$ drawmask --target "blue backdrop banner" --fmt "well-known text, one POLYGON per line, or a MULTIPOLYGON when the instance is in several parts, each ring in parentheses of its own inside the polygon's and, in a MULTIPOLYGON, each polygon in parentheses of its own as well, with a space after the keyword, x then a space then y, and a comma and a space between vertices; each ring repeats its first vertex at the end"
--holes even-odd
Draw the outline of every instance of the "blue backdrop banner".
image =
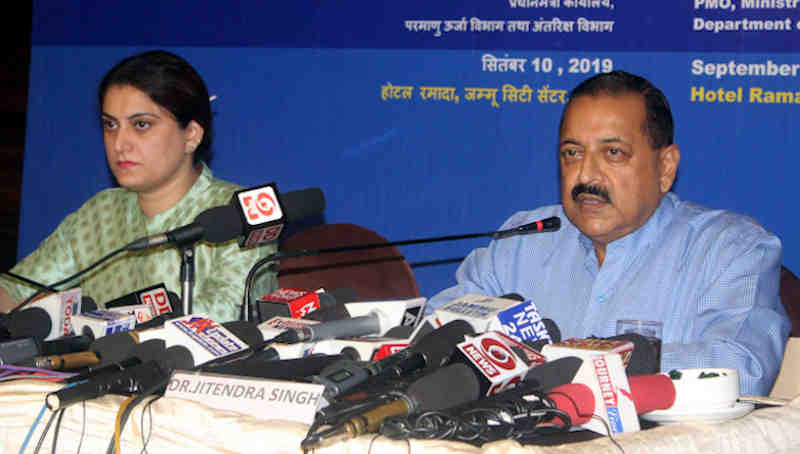
MULTIPOLYGON (((327 199, 325 221, 362 224, 394 240, 495 230, 513 212, 558 202, 557 126, 567 92, 582 80, 599 72, 622 69, 643 75, 664 90, 672 105, 682 159, 675 191, 683 199, 752 216, 783 239, 785 265, 800 271, 800 251, 793 228, 799 217, 786 203, 785 192, 800 158, 791 150, 800 149, 796 125, 800 120, 800 11, 797 0, 737 1, 626 2, 610 0, 506 0, 374 2, 293 2, 289 5, 252 2, 165 2, 144 8, 87 1, 63 2, 36 0, 35 5, 19 256, 28 255, 56 225, 96 192, 113 184, 105 161, 95 89, 100 78, 117 61, 139 51, 161 47, 186 57, 204 77, 215 99, 215 159, 210 163, 215 175, 249 187, 275 181, 281 191, 321 186, 327 199)), ((461 256, 488 241, 480 239, 402 248, 411 264, 461 256)), ((455 264, 414 268, 424 297, 453 284, 455 264)))

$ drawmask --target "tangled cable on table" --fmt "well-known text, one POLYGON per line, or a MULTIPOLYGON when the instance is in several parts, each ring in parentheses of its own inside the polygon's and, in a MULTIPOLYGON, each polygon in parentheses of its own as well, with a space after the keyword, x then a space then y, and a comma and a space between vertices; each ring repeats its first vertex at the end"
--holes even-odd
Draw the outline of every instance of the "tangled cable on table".
POLYGON ((425 412, 418 415, 388 419, 381 425, 380 433, 389 438, 398 440, 411 438, 449 440, 456 440, 479 445, 484 443, 501 439, 512 439, 519 440, 557 431, 567 431, 571 426, 571 421, 568 415, 555 407, 552 401, 541 392, 535 391, 509 399, 485 399, 464 408, 425 412), (557 423, 552 422, 555 417, 559 417, 561 421, 557 423))

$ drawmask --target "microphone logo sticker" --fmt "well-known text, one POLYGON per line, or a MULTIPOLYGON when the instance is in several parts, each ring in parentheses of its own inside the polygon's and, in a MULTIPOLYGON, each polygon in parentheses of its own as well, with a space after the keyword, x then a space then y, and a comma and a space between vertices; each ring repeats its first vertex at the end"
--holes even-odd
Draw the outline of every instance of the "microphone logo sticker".
POLYGON ((160 287, 141 294, 141 303, 149 306, 155 315, 171 312, 171 308, 169 303, 167 294, 165 288, 160 287))
POLYGON ((257 225, 281 219, 283 215, 275 189, 272 186, 268 185, 254 189, 237 193, 238 200, 245 214, 247 222, 251 225, 257 225))
POLYGON ((492 338, 483 338, 481 341, 481 346, 484 352, 486 352, 490 360, 499 367, 506 370, 514 370, 516 366, 516 362, 514 356, 507 348, 507 347, 498 341, 492 338))
POLYGON ((245 349, 247 346, 222 326, 207 317, 191 317, 184 319, 171 320, 171 324, 200 345, 207 351, 215 357, 222 357, 245 349))

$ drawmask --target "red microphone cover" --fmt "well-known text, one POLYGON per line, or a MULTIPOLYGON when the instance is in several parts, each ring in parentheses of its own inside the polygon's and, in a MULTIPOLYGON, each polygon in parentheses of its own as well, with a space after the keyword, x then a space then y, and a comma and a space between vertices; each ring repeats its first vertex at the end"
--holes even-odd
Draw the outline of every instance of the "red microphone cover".
POLYGON ((642 414, 657 410, 662 410, 670 408, 675 403, 676 393, 675 387, 668 375, 660 374, 650 374, 648 375, 630 376, 628 379, 633 401, 635 405, 637 414, 642 414))
MULTIPOLYGON (((558 409, 563 411, 568 414, 571 420, 571 425, 576 426, 582 425, 590 421, 594 411, 595 399, 591 389, 587 385, 580 383, 570 383, 554 387, 547 395, 554 403, 558 409)), ((564 421, 557 417, 553 420, 555 424, 564 424, 564 421)))

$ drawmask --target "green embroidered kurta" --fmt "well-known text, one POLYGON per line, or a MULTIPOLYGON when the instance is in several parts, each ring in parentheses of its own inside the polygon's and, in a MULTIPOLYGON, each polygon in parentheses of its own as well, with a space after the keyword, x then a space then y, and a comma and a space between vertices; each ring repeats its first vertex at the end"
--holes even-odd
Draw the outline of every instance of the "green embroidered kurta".
MULTIPOLYGON (((67 216, 52 234, 45 239, 37 249, 13 268, 13 272, 46 284, 52 284, 86 268, 105 255, 139 238, 165 232, 192 222, 198 214, 209 208, 228 203, 239 186, 215 178, 204 164, 202 173, 190 190, 174 207, 148 220, 142 213, 137 200, 137 194, 122 188, 107 189, 94 196, 75 212, 67 216)), ((240 249, 236 240, 222 244, 212 245, 203 242, 195 244, 195 281, 193 305, 193 313, 205 313, 218 322, 238 319, 246 275, 257 260, 276 251, 276 246, 272 244, 248 249, 240 249)), ((84 295, 92 297, 101 307, 108 301, 146 287, 163 282, 168 289, 180 295, 180 254, 176 247, 161 247, 153 250, 122 253, 79 279, 73 286, 80 286, 84 295)), ((17 302, 35 292, 35 288, 6 277, 0 277, 0 284, 8 290, 17 302)), ((274 273, 267 272, 264 265, 251 293, 256 298, 276 288, 277 283, 274 273)))

